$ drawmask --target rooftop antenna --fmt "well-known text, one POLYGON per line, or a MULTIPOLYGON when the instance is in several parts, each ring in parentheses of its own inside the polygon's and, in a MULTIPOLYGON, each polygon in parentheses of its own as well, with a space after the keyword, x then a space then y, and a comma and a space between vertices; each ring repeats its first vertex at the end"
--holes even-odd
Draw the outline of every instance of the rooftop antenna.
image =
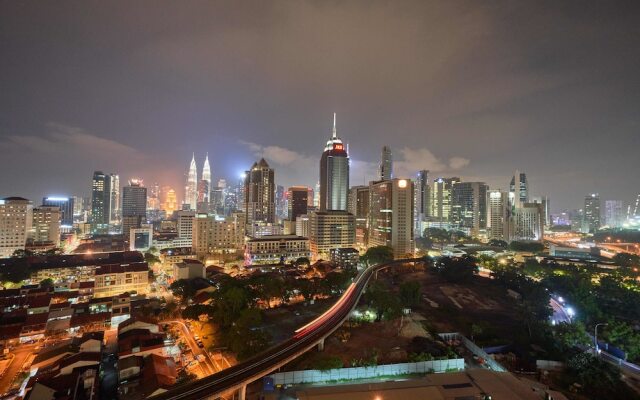
POLYGON ((333 124, 332 137, 335 139, 337 137, 336 128, 336 114, 334 111, 333 116, 333 124))

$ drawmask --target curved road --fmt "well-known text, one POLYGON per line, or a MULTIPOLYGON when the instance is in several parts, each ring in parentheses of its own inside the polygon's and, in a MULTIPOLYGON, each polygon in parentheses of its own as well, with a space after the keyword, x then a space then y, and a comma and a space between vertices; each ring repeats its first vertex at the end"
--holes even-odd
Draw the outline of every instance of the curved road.
POLYGON ((181 400, 212 399, 230 391, 242 388, 246 385, 274 371, 315 346, 339 327, 348 317, 357 304, 362 293, 373 274, 385 268, 409 262, 423 261, 423 258, 408 259, 398 260, 368 268, 355 278, 353 282, 333 306, 319 317, 297 330, 292 338, 248 360, 220 372, 153 397, 158 400, 181 400))

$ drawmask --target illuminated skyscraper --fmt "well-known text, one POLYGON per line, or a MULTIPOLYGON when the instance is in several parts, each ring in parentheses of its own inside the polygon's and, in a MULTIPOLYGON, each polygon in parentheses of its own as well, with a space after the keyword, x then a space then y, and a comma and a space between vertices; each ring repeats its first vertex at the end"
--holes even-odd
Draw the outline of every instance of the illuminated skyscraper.
POLYGON ((165 212, 168 217, 172 215, 178 208, 177 203, 177 199, 175 190, 169 187, 164 187, 162 193, 164 196, 164 201, 162 205, 162 208, 165 212))
POLYGON ((426 226, 427 217, 429 216, 429 198, 430 194, 429 189, 429 171, 425 170, 422 170, 417 173, 414 186, 414 223, 415 237, 422 237, 426 226))
POLYGON ((600 198, 598 193, 593 193, 585 197, 585 202, 583 218, 583 232, 588 233, 595 233, 599 229, 601 225, 600 220, 600 214, 601 210, 600 205, 600 198))
POLYGON ((253 164, 250 170, 246 172, 244 187, 245 187, 245 203, 246 233, 254 237, 259 225, 275 224, 275 194, 274 171, 263 158, 260 161, 253 164))
POLYGON ((35 244, 41 244, 50 243, 57 247, 60 243, 61 224, 62 218, 62 212, 58 206, 50 206, 45 205, 33 208, 33 220, 32 225, 33 234, 32 238, 35 244))
POLYGON ((529 188, 527 180, 525 173, 520 173, 517 169, 514 175, 511 180, 510 185, 509 199, 510 203, 512 209, 518 207, 522 204, 529 202, 529 188))
POLYGON ((128 186, 123 187, 122 206, 122 232, 126 240, 129 238, 131 228, 140 228, 142 224, 146 222, 147 188, 143 186, 142 180, 135 179, 131 179, 128 186))
POLYGON ((198 182, 197 177, 197 168, 195 158, 195 154, 193 154, 189 169, 186 183, 185 188, 185 195, 183 203, 189 207, 190 209, 195 211, 197 206, 197 199, 198 195, 197 186, 198 182))
POLYGON ((439 178, 435 179, 431 188, 430 189, 430 221, 432 226, 443 228, 448 228, 451 221, 452 199, 452 188, 454 184, 460 182, 460 178, 456 177, 451 178, 439 178))
POLYGON ((287 192, 288 208, 288 217, 289 221, 295 222, 297 217, 302 215, 306 215, 308 210, 308 204, 309 188, 305 186, 294 186, 289 188, 287 192))
POLYGON ((509 206, 508 193, 498 189, 496 190, 490 190, 488 193, 487 220, 487 226, 489 233, 489 238, 501 240, 509 240, 509 219, 510 211, 509 206))
POLYGON ((621 228, 625 220, 623 202, 619 200, 605 200, 605 223, 608 227, 613 228, 621 228))
POLYGON ((384 146, 381 153, 381 159, 379 167, 379 176, 381 180, 390 180, 393 175, 393 162, 392 153, 390 147, 384 146))
POLYGON ((207 188, 204 194, 203 199, 204 202, 209 203, 210 201, 210 194, 209 192, 212 188, 211 175, 211 171, 208 157, 208 153, 207 152, 206 157, 204 163, 202 176, 202 180, 206 181, 206 188, 207 188))
POLYGON ((483 182, 457 182, 452 186, 451 215, 451 222, 460 229, 474 236, 478 235, 479 231, 486 228, 487 202, 487 196, 488 186, 483 182))
POLYGON ((410 179, 396 179, 371 182, 369 186, 370 197, 369 212, 369 225, 368 246, 388 246, 393 248, 394 258, 401 258, 414 253, 413 203, 414 199, 413 184, 410 179))
POLYGON ((111 182, 112 184, 112 177, 118 175, 108 175, 99 170, 93 173, 92 186, 91 209, 90 223, 91 225, 91 232, 95 234, 104 234, 108 233, 111 213, 112 209, 111 205, 112 197, 111 182))
POLYGON ((110 198, 109 221, 110 225, 116 225, 120 224, 121 214, 120 194, 119 175, 115 174, 110 174, 110 198))
POLYGON ((321 158, 320 165, 320 211, 334 210, 346 212, 347 208, 349 181, 349 158, 345 147, 341 139, 337 137, 336 126, 336 114, 334 114, 332 137, 328 140, 321 158))

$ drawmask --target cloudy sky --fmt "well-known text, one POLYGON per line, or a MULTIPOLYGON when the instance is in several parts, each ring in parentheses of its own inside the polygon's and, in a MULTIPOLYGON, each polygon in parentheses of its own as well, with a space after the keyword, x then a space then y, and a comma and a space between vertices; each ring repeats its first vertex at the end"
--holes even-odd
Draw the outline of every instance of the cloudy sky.
POLYGON ((640 2, 402 1, 137 1, 0 1, 0 196, 21 195, 35 200, 47 194, 88 194, 93 169, 119 173, 123 181, 132 176, 180 189, 193 151, 200 164, 208 151, 215 177, 233 181, 261 155, 275 168, 278 184, 316 184, 319 157, 331 130, 332 113, 337 111, 338 133, 350 145, 353 184, 373 179, 381 146, 391 145, 396 161, 396 175, 411 176, 417 169, 428 169, 441 176, 460 176, 465 180, 482 180, 497 188, 505 188, 515 168, 527 172, 534 194, 549 195, 553 209, 581 207, 585 193, 599 191, 604 199, 633 200, 640 189, 640 2))

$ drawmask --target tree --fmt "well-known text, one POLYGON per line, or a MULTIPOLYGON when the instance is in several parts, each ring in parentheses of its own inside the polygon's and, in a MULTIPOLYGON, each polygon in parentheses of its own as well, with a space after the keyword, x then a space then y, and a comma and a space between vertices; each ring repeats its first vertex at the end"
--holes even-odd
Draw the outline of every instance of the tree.
POLYGON ((185 308, 182 312, 182 316, 184 319, 199 320, 202 315, 206 315, 209 318, 213 318, 215 315, 215 309, 213 306, 198 304, 193 304, 195 305, 190 305, 185 308))
POLYGON ((613 320, 609 322, 608 326, 606 327, 605 334, 606 338, 613 344, 619 347, 627 353, 627 358, 633 360, 637 359, 640 355, 640 334, 637 333, 632 326, 622 321, 613 320))
POLYGON ((444 279, 450 282, 469 282, 478 271, 478 268, 476 264, 476 260, 470 256, 464 256, 462 257, 444 257, 440 259, 436 266, 439 273, 444 279))
POLYGON ((270 336, 260 328, 262 321, 262 316, 260 310, 256 309, 244 309, 241 313, 236 321, 227 329, 223 331, 223 342, 237 355, 239 360, 244 360, 266 349, 270 342, 270 336))
POLYGON ((54 286, 54 282, 53 279, 49 278, 45 278, 47 279, 42 280, 39 285, 44 288, 49 288, 54 286))
POLYGON ((567 372, 575 378, 584 388, 584 392, 589 393, 589 398, 606 399, 638 399, 638 395, 627 386, 621 379, 621 374, 618 368, 589 353, 585 353, 581 352, 571 357, 567 361, 567 372))
POLYGON ((372 308, 376 314, 376 320, 377 322, 381 321, 383 316, 385 316, 389 319, 397 317, 401 314, 401 305, 399 299, 391 294, 381 283, 376 281, 368 286, 365 296, 366 303, 372 308))
POLYGON ((375 246, 369 248, 366 252, 360 259, 368 265, 376 265, 385 263, 393 260, 394 257, 393 252, 393 248, 386 246, 375 246))
POLYGON ((150 265, 160 263, 160 260, 158 256, 153 253, 149 251, 144 254, 144 260, 150 265))
POLYGON ((491 239, 488 243, 489 246, 504 248, 506 248, 508 247, 508 243, 506 241, 497 239, 491 239))
POLYGON ((401 284, 400 287, 400 298, 402 306, 409 308, 414 306, 420 303, 421 297, 421 286, 419 282, 413 281, 409 281, 401 284))
POLYGON ((623 267, 627 268, 635 266, 640 266, 640 256, 633 254, 622 252, 615 255, 612 260, 617 264, 623 267))
POLYGON ((553 333, 564 352, 580 345, 586 345, 590 343, 590 339, 583 324, 580 321, 571 323, 561 322, 553 327, 553 333))
POLYGON ((327 370, 342 368, 344 364, 341 358, 337 356, 325 355, 321 355, 313 362, 313 368, 322 371, 329 371, 327 370))
POLYGON ((196 291, 190 281, 185 279, 181 279, 172 283, 169 288, 172 291, 173 295, 181 298, 182 303, 187 303, 189 298, 193 297, 196 291))
POLYGON ((537 242, 532 242, 512 241, 509 245, 509 249, 515 251, 530 252, 535 253, 540 252, 544 250, 544 244, 537 242))

